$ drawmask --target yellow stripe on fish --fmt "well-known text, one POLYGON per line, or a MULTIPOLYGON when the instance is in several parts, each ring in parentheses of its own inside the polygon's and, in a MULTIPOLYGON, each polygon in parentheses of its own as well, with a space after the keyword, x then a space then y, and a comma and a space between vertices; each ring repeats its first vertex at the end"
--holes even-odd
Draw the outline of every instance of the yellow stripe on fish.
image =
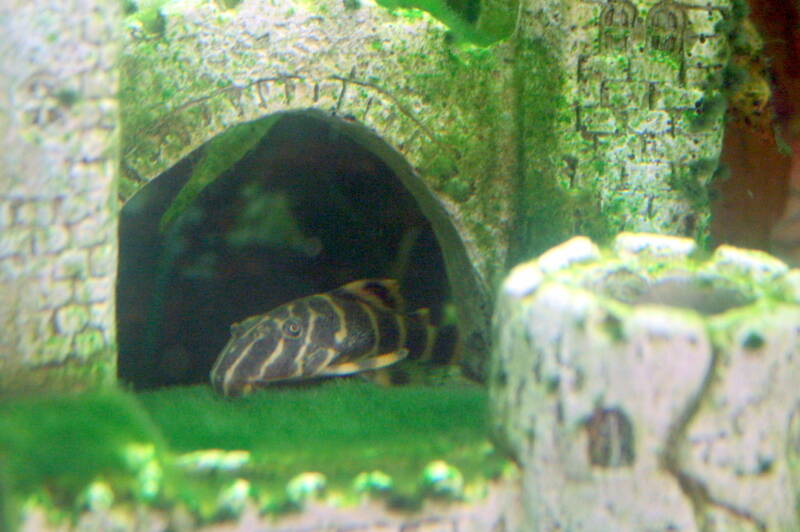
POLYGON ((211 371, 211 383, 216 392, 225 396, 238 396, 272 383, 346 375, 385 368, 405 359, 424 361, 431 359, 436 335, 426 308, 406 315, 397 281, 389 279, 367 279, 352 282, 329 292, 309 296, 289 302, 261 315, 250 317, 232 326, 230 339, 218 357, 211 371))

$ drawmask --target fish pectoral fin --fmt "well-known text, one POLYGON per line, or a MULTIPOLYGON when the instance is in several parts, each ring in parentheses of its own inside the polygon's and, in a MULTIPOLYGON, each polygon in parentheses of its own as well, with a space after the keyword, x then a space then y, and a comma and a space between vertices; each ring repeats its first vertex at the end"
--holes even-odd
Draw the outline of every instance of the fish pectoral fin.
POLYGON ((402 348, 395 351, 354 361, 349 361, 331 365, 321 372, 320 375, 329 376, 337 376, 345 375, 382 368, 396 363, 406 358, 409 353, 408 349, 402 348))
POLYGON ((337 354, 335 350, 331 348, 320 348, 315 351, 304 360, 304 364, 301 373, 306 376, 311 376, 313 377, 325 375, 328 369, 329 364, 335 359, 337 354))

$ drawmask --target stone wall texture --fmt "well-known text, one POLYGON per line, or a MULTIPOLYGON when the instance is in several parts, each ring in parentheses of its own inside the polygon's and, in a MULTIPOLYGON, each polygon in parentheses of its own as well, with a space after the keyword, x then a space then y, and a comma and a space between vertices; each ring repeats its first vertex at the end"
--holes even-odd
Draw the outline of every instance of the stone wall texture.
POLYGON ((433 224, 443 248, 459 316, 467 367, 483 375, 488 351, 492 295, 510 265, 578 232, 604 239, 621 230, 644 230, 704 237, 709 219, 706 186, 716 170, 722 132, 722 72, 727 61, 731 6, 727 0, 709 2, 540 0, 485 2, 478 26, 491 26, 495 20, 516 20, 515 29, 507 38, 483 43, 457 40, 445 25, 420 10, 389 10, 368 1, 270 2, 248 0, 226 9, 226 2, 171 2, 141 6, 118 26, 117 2, 5 2, 3 8, 1 121, 6 137, 0 194, 2 313, 2 376, 13 382, 16 367, 70 366, 113 375, 116 198, 125 201, 147 182, 217 134, 239 123, 280 112, 311 109, 362 125, 382 140, 406 171, 400 176, 433 224), (112 65, 120 44, 121 168, 119 194, 114 186, 117 74, 112 65))
MULTIPOLYGON (((599 198, 600 210, 611 230, 651 231, 705 238, 710 216, 706 188, 717 168, 724 125, 723 73, 730 56, 728 31, 735 25, 729 1, 683 2, 644 0, 576 1, 528 0, 518 27, 523 39, 545 39, 563 69, 562 99, 555 128, 559 141, 557 160, 552 163, 556 179, 564 190, 589 190, 599 198)), ((531 155, 535 153, 533 146, 524 150, 531 155)), ((575 233, 588 233, 577 226, 575 233)))
POLYGON ((717 167, 723 125, 722 71, 728 60, 728 35, 720 22, 730 15, 729 2, 582 1, 540 0, 484 2, 479 27, 490 26, 497 20, 516 20, 515 30, 508 37, 488 44, 458 43, 446 26, 420 10, 388 10, 371 2, 348 3, 330 0, 311 4, 304 2, 276 3, 246 1, 229 10, 216 3, 167 4, 157 12, 141 12, 128 17, 122 64, 123 148, 122 200, 214 135, 244 121, 291 110, 313 109, 365 125, 405 160, 411 171, 403 180, 429 217, 443 246, 463 334, 466 364, 477 374, 484 374, 492 294, 510 265, 578 232, 606 239, 619 230, 643 230, 704 237, 709 217, 706 187, 717 167))
POLYGON ((39 386, 79 388, 89 384, 113 381, 115 372, 114 319, 114 283, 117 257, 115 183, 117 163, 117 73, 114 65, 118 40, 115 30, 119 21, 118 2, 85 0, 21 1, 11 0, 0 4, 0 128, 4 146, 0 168, 0 394, 19 388, 35 389, 39 386))

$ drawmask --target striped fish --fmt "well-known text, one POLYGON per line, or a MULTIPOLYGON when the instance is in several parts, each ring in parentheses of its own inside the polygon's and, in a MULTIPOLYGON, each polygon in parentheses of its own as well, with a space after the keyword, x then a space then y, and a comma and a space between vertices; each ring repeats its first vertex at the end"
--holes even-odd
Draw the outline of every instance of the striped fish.
POLYGON ((430 323, 428 309, 422 309, 406 315, 396 280, 387 279, 366 279, 352 282, 329 292, 313 295, 292 301, 263 314, 251 317, 231 326, 231 338, 218 357, 211 371, 211 382, 215 391, 224 396, 238 396, 272 383, 345 375, 384 368, 405 359, 425 361, 432 358, 436 330, 430 323))

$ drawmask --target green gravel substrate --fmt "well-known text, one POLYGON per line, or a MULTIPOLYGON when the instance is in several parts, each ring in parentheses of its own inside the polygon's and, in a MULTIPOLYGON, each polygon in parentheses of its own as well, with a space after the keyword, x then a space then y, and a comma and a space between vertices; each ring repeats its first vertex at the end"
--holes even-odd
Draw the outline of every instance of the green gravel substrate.
POLYGON ((493 452, 487 438, 487 395, 480 386, 383 388, 355 379, 338 379, 311 386, 268 389, 235 401, 217 398, 208 386, 171 388, 134 394, 117 390, 62 397, 7 400, 0 402, 0 458, 4 467, 0 489, 2 507, 14 507, 31 496, 51 507, 69 512, 83 508, 87 484, 100 480, 112 488, 115 502, 135 500, 166 507, 182 502, 203 520, 214 520, 236 510, 220 502, 220 492, 242 478, 249 482, 249 495, 266 513, 298 508, 287 495, 286 484, 300 473, 317 472, 327 479, 324 495, 345 502, 358 499, 352 483, 359 473, 379 470, 392 478, 395 487, 386 496, 391 505, 414 509, 430 491, 421 480, 425 465, 440 459, 461 471, 467 493, 479 493, 486 480, 500 473, 505 462, 493 452), (251 460, 242 467, 201 472, 176 465, 183 454, 210 449, 249 451, 251 460), (156 496, 142 494, 144 463, 150 461, 163 471, 156 496), (132 465, 130 448, 150 449, 141 463, 132 465))
POLYGON ((207 386, 168 389, 139 395, 140 401, 161 430, 168 445, 174 452, 183 453, 201 449, 247 450, 253 455, 249 466, 237 472, 237 476, 247 478, 260 490, 266 505, 280 508, 285 487, 291 478, 302 472, 319 472, 326 476, 329 490, 352 495, 352 483, 358 473, 379 470, 391 476, 395 484, 395 502, 413 505, 420 494, 420 477, 425 465, 435 460, 443 460, 461 470, 466 483, 496 475, 502 463, 491 451, 487 438, 487 397, 484 389, 477 386, 384 388, 355 380, 334 380, 313 387, 268 389, 242 399, 224 400, 216 397, 207 386))

